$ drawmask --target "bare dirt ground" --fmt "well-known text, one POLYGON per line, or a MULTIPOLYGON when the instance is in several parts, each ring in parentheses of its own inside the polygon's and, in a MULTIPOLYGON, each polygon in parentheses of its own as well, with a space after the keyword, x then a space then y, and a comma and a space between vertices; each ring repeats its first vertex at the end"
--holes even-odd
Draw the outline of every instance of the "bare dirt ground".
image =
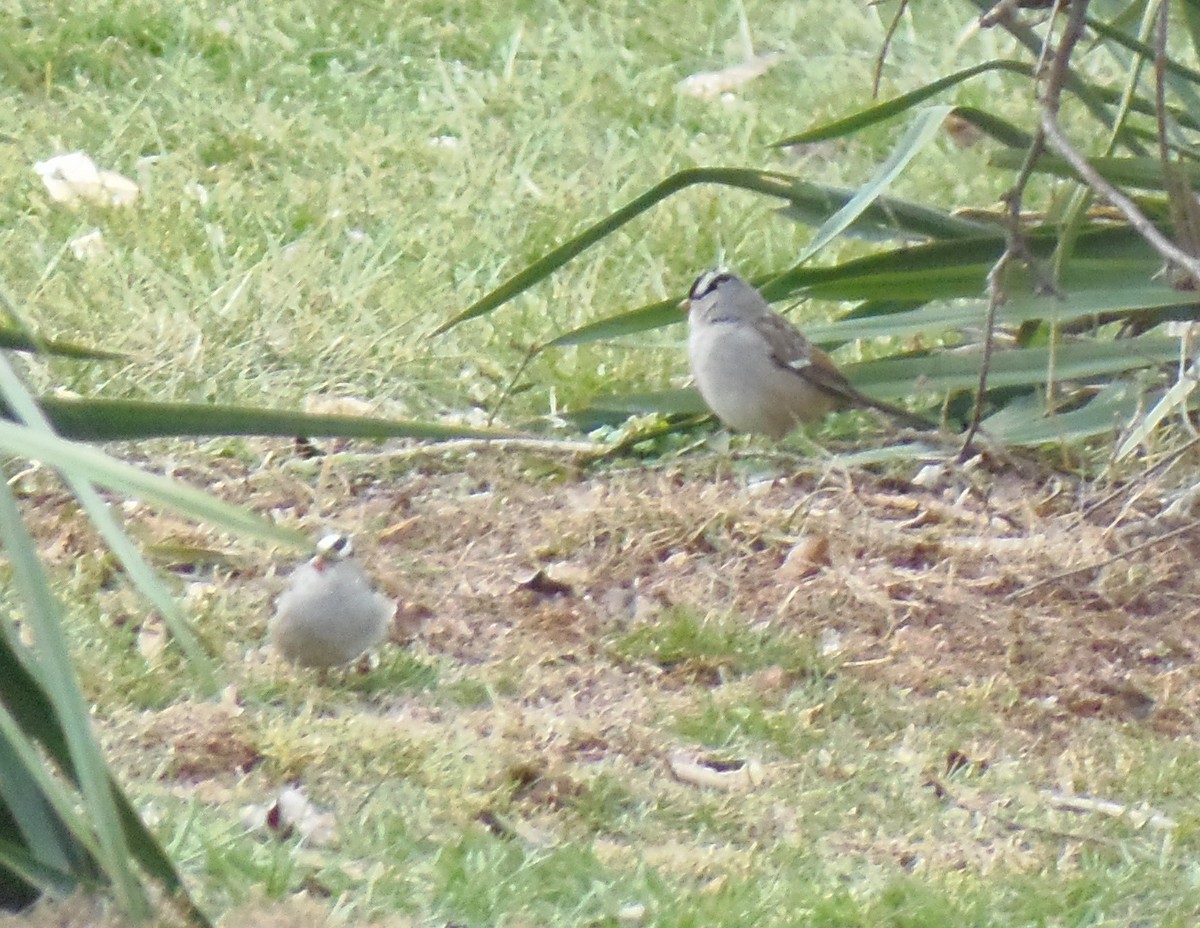
MULTIPOLYGON (((299 471, 287 462, 251 471, 232 460, 176 467, 177 475, 228 500, 316 533, 333 527, 354 532, 359 557, 399 606, 394 640, 402 644, 418 634, 431 650, 469 664, 510 664, 566 673, 574 700, 586 699, 584 679, 596 671, 603 634, 681 606, 811 636, 832 660, 862 678, 924 694, 993 680, 1017 691, 1010 719, 1052 739, 1057 725, 1082 715, 1141 720, 1167 735, 1200 732, 1200 625, 1200 537, 1187 495, 1144 480, 1126 487, 1086 488, 1060 476, 993 472, 927 479, 924 486, 868 473, 766 465, 757 476, 729 473, 736 464, 691 461, 590 471, 515 453, 452 453, 442 456, 342 456, 299 471)), ((63 563, 95 547, 64 494, 47 491, 37 498, 42 516, 34 526, 50 562, 63 563)), ((249 630, 264 628, 272 597, 295 558, 282 552, 273 564, 235 554, 225 582, 252 591, 247 602, 262 608, 249 630)), ((142 507, 130 519, 148 545, 213 550, 212 534, 142 507)), ((605 672, 626 673, 604 658, 605 672)))
MULTIPOLYGON (((1045 472, 1035 476, 1001 467, 911 481, 855 470, 697 458, 587 470, 529 454, 496 451, 334 456, 303 464, 281 451, 275 462, 253 468, 233 459, 177 466, 178 477, 316 535, 330 527, 353 532, 361 561, 399 606, 393 642, 492 681, 510 680, 503 707, 483 704, 450 711, 414 698, 375 700, 372 710, 417 738, 468 745, 470 752, 504 758, 507 787, 543 811, 559 809, 581 785, 570 771, 603 759, 630 771, 662 771, 665 749, 659 720, 680 693, 725 682, 722 659, 636 660, 613 651, 614 635, 655 625, 677 608, 811 641, 824 666, 870 687, 932 698, 960 691, 995 693, 990 708, 1032 754, 1060 753, 1083 717, 1137 724, 1163 738, 1200 735, 1200 573, 1195 567, 1200 541, 1189 495, 1144 478, 1124 486, 1096 488, 1045 472)), ((219 603, 201 632, 223 655, 235 684, 265 674, 292 681, 300 672, 274 663, 260 647, 272 601, 295 557, 282 551, 264 560, 239 543, 142 506, 129 506, 127 520, 148 547, 224 553, 224 566, 184 569, 234 593, 219 603)), ((182 783, 233 782, 270 752, 243 717, 189 699, 159 710, 109 713, 105 725, 126 779, 149 775, 182 783), (132 761, 131 743, 148 756, 132 761)), ((24 497, 41 515, 34 527, 45 558, 61 567, 95 548, 64 492, 45 487, 24 497)), ((787 690, 791 669, 767 666, 746 678, 752 691, 787 690)), ((303 771, 290 771, 288 758, 273 757, 277 775, 303 771)))
MULTIPOLYGON (((1124 488, 1086 489, 1061 477, 995 472, 930 480, 925 487, 860 471, 788 474, 776 463, 759 478, 729 475, 729 466, 687 462, 588 473, 512 455, 473 454, 430 462, 388 477, 348 476, 332 465, 321 498, 331 522, 359 532, 363 559, 399 601, 402 640, 418 623, 430 648, 465 662, 571 666, 575 676, 588 675, 601 636, 616 625, 647 621, 670 606, 742 616, 747 621, 812 636, 838 663, 863 678, 927 693, 991 680, 1010 685, 1022 696, 1010 709, 1013 724, 1053 729, 1079 715, 1141 720, 1166 734, 1196 733, 1199 712, 1200 536, 1186 496, 1143 481, 1124 488)), ((262 511, 281 509, 310 523, 317 507, 308 478, 289 478, 276 471, 222 484, 223 495, 262 511)))

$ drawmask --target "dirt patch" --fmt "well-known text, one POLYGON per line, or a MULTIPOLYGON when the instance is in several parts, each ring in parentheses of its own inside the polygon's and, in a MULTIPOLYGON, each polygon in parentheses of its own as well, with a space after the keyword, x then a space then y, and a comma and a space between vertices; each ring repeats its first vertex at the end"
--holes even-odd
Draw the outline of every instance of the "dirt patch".
MULTIPOLYGON (((1173 494, 1165 490, 1117 490, 1106 503, 1096 491, 1052 477, 1034 479, 999 472, 918 485, 862 472, 729 475, 730 464, 694 461, 587 473, 511 452, 416 458, 339 456, 319 464, 288 461, 250 470, 232 460, 181 468, 180 475, 229 499, 316 534, 329 526, 353 532, 364 566, 399 604, 398 644, 418 633, 429 648, 466 665, 511 665, 523 668, 524 701, 568 698, 582 712, 627 711, 639 699, 638 668, 623 667, 604 648, 612 631, 651 621, 672 607, 741 617, 749 625, 810 636, 838 672, 925 695, 990 681, 1019 695, 1006 710, 1013 722, 1044 738, 1079 715, 1143 722, 1168 735, 1200 732, 1200 634, 1195 623, 1200 606, 1200 534, 1161 517, 1173 494)), ((217 552, 228 562, 221 581, 253 591, 244 601, 265 615, 291 555, 266 566, 174 517, 131 506, 130 521, 151 546, 217 552)), ((52 564, 87 556, 96 546, 66 495, 43 487, 25 496, 40 513, 38 539, 52 564)), ((670 686, 668 674, 654 678, 653 687, 670 686)))

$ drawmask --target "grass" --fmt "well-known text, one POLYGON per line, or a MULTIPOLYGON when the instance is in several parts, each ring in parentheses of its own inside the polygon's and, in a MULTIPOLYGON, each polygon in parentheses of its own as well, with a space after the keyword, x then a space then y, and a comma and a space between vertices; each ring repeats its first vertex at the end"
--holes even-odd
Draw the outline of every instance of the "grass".
MULTIPOLYGON (((137 648, 146 608, 122 590, 106 557, 73 531, 77 512, 39 527, 70 615, 78 668, 114 762, 204 905, 233 924, 342 924, 958 926, 1188 924, 1197 907, 1195 741, 1105 717, 1060 724, 1053 701, 1027 698, 1019 667, 951 662, 895 678, 871 675, 895 645, 890 620, 851 586, 801 595, 784 611, 776 568, 808 523, 794 518, 802 489, 764 515, 708 462, 656 482, 666 465, 584 481, 567 466, 471 456, 385 465, 387 473, 354 474, 354 455, 331 458, 330 473, 289 470, 280 447, 239 440, 156 450, 155 466, 223 460, 224 491, 310 527, 357 512, 365 535, 390 538, 365 556, 432 616, 427 634, 364 677, 316 678, 265 662, 259 648, 277 581, 259 556, 234 549, 231 561, 179 579, 200 634, 226 666, 229 711, 193 700, 188 673, 171 652, 151 659, 137 648), (295 778, 338 821, 338 842, 324 847, 247 832, 238 813, 295 778), (761 759, 768 774, 762 789, 734 794, 702 791, 667 777, 662 760, 673 749, 761 759), (1152 806, 1180 823, 1175 831, 1054 809, 1042 795, 1053 788, 1152 806), (587 565, 579 590, 556 600, 513 591, 516 568, 560 561, 587 565), (819 653, 821 631, 865 629, 874 649, 860 661, 819 653), (637 594, 632 614, 600 607, 609 586, 637 594), (696 505, 719 513, 698 536, 696 505), (636 491, 595 500, 625 478, 636 491), (948 771, 954 751, 972 762, 948 771)), ((738 3, 518 3, 499 12, 483 2, 376 4, 101 2, 79 10, 0 3, 0 170, 0 288, 43 333, 131 352, 130 364, 27 361, 26 373, 41 390, 296 407, 315 394, 365 397, 400 415, 475 420, 494 403, 531 343, 603 314, 683 293, 695 272, 721 258, 749 272, 786 262, 810 234, 770 214, 774 203, 711 188, 678 196, 505 309, 430 341, 426 333, 516 269, 676 169, 691 165, 798 166, 769 142, 864 103, 883 24, 866 4, 745 2, 756 45, 784 51, 784 62, 725 104, 680 97, 679 79, 738 60, 738 3), (130 211, 50 205, 30 164, 74 148, 143 182, 142 200, 130 211), (97 226, 109 247, 99 260, 74 259, 68 241, 97 226)), ((610 389, 677 386, 686 378, 679 331, 638 341, 549 352, 536 359, 503 413, 512 422, 543 417, 610 389)), ((948 43, 946 22, 965 23, 959 3, 923 2, 897 34, 883 95, 911 88, 977 56, 998 54, 994 33, 948 43)), ((898 191, 948 205, 990 201, 1004 180, 982 172, 983 152, 942 144, 904 177, 898 191)), ((806 177, 850 186, 868 176, 897 131, 887 126, 843 146, 801 156, 806 177)), ((849 515, 841 529, 858 549, 845 573, 874 570, 871 532, 849 515)), ((962 103, 1004 90, 991 78, 961 89, 962 103)), ((139 512, 149 541, 182 533, 139 512)), ((944 624, 985 622, 977 607, 946 615, 944 624)), ((814 319, 838 307, 805 306, 814 319)))
MULTIPOLYGON (((494 401, 529 342, 620 308, 683 292, 696 272, 721 256, 748 271, 782 263, 798 251, 808 232, 768 216, 774 204, 733 192, 705 188, 678 197, 510 308, 430 343, 424 333, 528 261, 669 173, 695 163, 794 168, 793 157, 767 147, 771 141, 844 109, 845 92, 865 88, 881 27, 874 12, 834 3, 820 11, 760 4, 747 13, 757 44, 787 51, 787 60, 730 106, 693 100, 674 91, 682 76, 738 60, 736 6, 607 5, 580 16, 560 3, 532 3, 495 16, 476 4, 357 5, 351 12, 313 11, 302 5, 113 3, 81 21, 46 11, 8 19, 10 117, 0 163, 15 182, 0 199, 0 224, 6 240, 0 275, 16 305, 46 333, 107 342, 139 356, 131 366, 54 364, 36 378, 42 385, 122 396, 295 405, 314 392, 362 396, 417 416, 454 416, 494 401), (145 196, 133 211, 49 207, 30 164, 60 149, 85 148, 103 164, 145 181, 145 196), (100 226, 110 249, 104 261, 80 262, 65 249, 72 236, 100 226)), ((671 334, 647 343, 561 351, 536 360, 510 414, 521 419, 580 401, 611 385, 662 386, 683 381, 685 365, 671 334)), ((833 158, 804 161, 814 179, 851 184, 867 175, 892 135, 880 131, 874 149, 855 142, 833 158)), ((907 84, 929 77, 950 58, 933 37, 915 31, 897 42, 895 73, 907 84)), ((980 189, 974 154, 943 148, 962 181, 945 190, 948 203, 980 189)), ((944 168, 931 162, 908 181, 919 190, 944 168)))

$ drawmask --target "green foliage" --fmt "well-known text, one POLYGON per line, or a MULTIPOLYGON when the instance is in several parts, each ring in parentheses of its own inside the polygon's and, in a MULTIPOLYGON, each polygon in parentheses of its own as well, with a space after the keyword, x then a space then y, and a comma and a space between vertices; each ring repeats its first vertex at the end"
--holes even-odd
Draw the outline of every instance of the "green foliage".
POLYGON ((655 622, 636 627, 618 637, 611 645, 614 654, 624 659, 649 661, 666 670, 677 670, 704 675, 723 674, 743 675, 772 666, 796 675, 817 676, 821 675, 814 648, 809 641, 784 636, 749 626, 743 617, 704 615, 686 607, 674 607, 656 618, 655 622))
MULTIPOLYGON (((64 440, 219 434, 447 438, 509 435, 443 420, 492 410, 501 397, 523 422, 552 413, 583 428, 655 412, 692 425, 704 409, 681 383, 677 300, 692 275, 721 255, 741 264, 775 301, 809 300, 813 337, 860 360, 846 369, 863 390, 931 407, 974 390, 987 274, 1004 250, 1003 218, 990 208, 956 212, 1009 186, 1037 119, 1032 72, 1045 22, 954 44, 947 25, 990 3, 914 2, 884 69, 884 103, 867 102, 868 71, 888 5, 602 3, 583 12, 557 3, 193 4, 108 0, 85 7, 7 3, 0 18, 0 79, 3 93, 0 285, 28 318, 6 322, 0 345, 37 353, 19 371, 45 398, 39 407, 8 381, 0 442, 12 458, 32 457, 62 471, 125 568, 167 619, 183 654, 166 665, 179 678, 127 687, 132 705, 156 704, 171 687, 212 688, 204 653, 91 488, 95 484, 285 545, 300 538, 64 440), (140 204, 128 212, 51 206, 27 168, 57 148, 82 148, 144 182, 140 204), (789 50, 778 70, 725 107, 678 96, 680 77, 725 62, 738 14, 789 50), (394 401, 404 413, 386 420, 291 413, 314 391, 394 401), (966 121, 1001 146, 986 157, 945 146, 934 128, 950 117, 966 121), (69 241, 101 226, 110 252, 98 262, 71 259, 69 241)), ((356 915, 354 890, 386 888, 360 906, 475 922, 608 923, 628 900, 644 899, 654 925, 1128 923, 1156 907, 1195 911, 1187 832, 1181 859, 1103 825, 1048 861, 975 868, 956 859, 904 877, 920 779, 859 768, 860 789, 813 747, 852 765, 888 764, 908 696, 855 692, 828 680, 808 641, 759 631, 738 618, 678 609, 611 640, 612 654, 718 687, 775 666, 831 698, 825 729, 799 726, 805 684, 774 701, 717 697, 675 715, 668 732, 708 746, 761 742, 804 767, 806 794, 787 797, 805 811, 796 848, 770 832, 778 809, 712 796, 647 802, 619 770, 601 773, 573 807, 579 821, 639 846, 733 835, 746 858, 718 868, 725 883, 632 854, 612 865, 582 841, 530 848, 463 819, 458 793, 432 827, 419 800, 383 782, 373 818, 349 817, 352 852, 364 861, 388 848, 387 867, 345 867, 321 884, 291 846, 255 843, 210 809, 184 809, 172 852, 217 895, 262 886, 271 897, 325 886, 356 915)), ((1160 323, 1196 315, 1191 294, 1122 218, 1092 213, 1064 161, 1042 156, 1027 193, 1029 247, 1064 294, 1047 298, 1024 266, 1007 268, 998 319, 1016 340, 991 366, 988 434, 1013 443, 1076 442, 1109 432, 1162 392, 1161 370, 1179 351, 1160 323)), ((68 664, 56 606, 14 509, 0 519, 29 650, 5 614, 0 695, 0 903, 79 888, 108 888, 134 913, 147 907, 141 874, 173 894, 181 880, 105 769, 68 664)), ((1138 206, 1169 235, 1185 238, 1176 184, 1195 181, 1200 14, 1192 0, 1175 4, 1166 80, 1171 170, 1158 163, 1143 4, 1095 4, 1090 47, 1067 80, 1070 132, 1089 143, 1100 175, 1139 189, 1138 206)), ((480 675, 442 683, 438 667, 402 658, 347 690, 372 700, 429 691, 452 706, 493 707, 500 686, 480 675)), ((1194 758, 1182 754, 1159 765, 1146 761, 1120 795, 1183 799, 1194 758)), ((374 730, 335 770, 402 781, 419 765, 402 749, 377 757, 374 730)), ((463 758, 447 754, 421 773, 431 792, 463 758)), ((301 743, 277 767, 296 773, 310 756, 301 743)), ((281 707, 299 715, 306 704, 290 689, 281 707)), ((953 820, 922 792, 936 826, 953 820)), ((116 681, 137 671, 130 660, 111 669, 116 681)))
MULTIPOLYGON (((877 357, 858 365, 852 376, 860 387, 885 399, 912 395, 912 384, 920 383, 922 400, 943 405, 978 385, 982 354, 972 338, 960 347, 961 331, 980 328, 991 304, 999 308, 998 324, 1022 333, 1016 348, 993 361, 987 401, 989 437, 1017 444, 1063 443, 1111 432, 1145 403, 1164 395, 1161 383, 1146 384, 1138 374, 1169 361, 1170 338, 1158 339, 1149 351, 1120 342, 1128 319, 1142 332, 1170 319, 1196 317, 1186 274, 1157 284, 1162 259, 1129 216, 1089 216, 1080 206, 1083 186, 1065 158, 1045 154, 1038 142, 1032 169, 1068 181, 1041 194, 1043 212, 1014 226, 995 214, 990 235, 970 221, 929 206, 889 200, 884 191, 928 145, 938 127, 951 114, 1004 145, 990 163, 1011 170, 1021 167, 1034 136, 1002 108, 927 106, 929 100, 985 75, 1007 88, 992 101, 1035 97, 1045 80, 1028 61, 997 59, 971 65, 879 104, 785 137, 778 145, 804 145, 859 135, 888 120, 906 116, 912 125, 871 179, 852 194, 812 187, 799 176, 734 168, 691 168, 673 175, 525 268, 440 326, 439 333, 490 313, 532 287, 642 214, 694 184, 715 184, 784 200, 783 215, 820 227, 790 265, 757 275, 766 296, 774 300, 825 299, 851 303, 844 323, 817 327, 813 338, 829 345, 870 338, 895 348, 900 337, 920 337, 930 345, 959 346, 960 376, 948 378, 938 370, 938 351, 896 363, 877 357), (810 261, 842 233, 879 240, 904 239, 904 245, 826 267, 812 267, 810 261), (1079 413, 1103 399, 1091 416, 1079 413), (1006 407, 1021 409, 1019 423, 1006 407)), ((1090 162, 1113 184, 1150 190, 1137 205, 1187 250, 1195 236, 1182 212, 1168 209, 1175 186, 1196 184, 1198 151, 1186 134, 1200 125, 1200 98, 1191 89, 1200 73, 1173 56, 1165 60, 1172 136, 1162 139, 1163 158, 1150 157, 1143 143, 1157 141, 1154 90, 1138 81, 1154 50, 1125 28, 1130 20, 1091 18, 1098 46, 1131 69, 1127 84, 1111 83, 1092 55, 1073 58, 1060 83, 1110 141, 1090 162)), ((602 318, 542 339, 535 352, 629 336, 679 322, 665 301, 602 318)), ((578 423, 611 422, 615 410, 690 416, 696 407, 672 392, 597 397, 589 407, 572 411, 578 423)), ((1041 48, 1022 23, 1012 31, 1030 49, 1041 48)))

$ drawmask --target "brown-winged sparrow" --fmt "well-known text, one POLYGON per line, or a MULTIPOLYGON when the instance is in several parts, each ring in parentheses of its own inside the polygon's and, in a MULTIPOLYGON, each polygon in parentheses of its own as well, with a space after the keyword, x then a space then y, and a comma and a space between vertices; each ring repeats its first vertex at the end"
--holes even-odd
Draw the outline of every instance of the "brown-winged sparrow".
POLYGON ((871 398, 852 386, 825 352, 810 343, 795 326, 772 309, 756 288, 724 269, 714 269, 701 274, 693 284, 686 302, 689 329, 688 346, 691 369, 700 394, 721 423, 735 430, 781 438, 799 423, 818 420, 834 409, 854 406, 878 409, 914 428, 933 429, 933 423, 891 404, 871 398))

